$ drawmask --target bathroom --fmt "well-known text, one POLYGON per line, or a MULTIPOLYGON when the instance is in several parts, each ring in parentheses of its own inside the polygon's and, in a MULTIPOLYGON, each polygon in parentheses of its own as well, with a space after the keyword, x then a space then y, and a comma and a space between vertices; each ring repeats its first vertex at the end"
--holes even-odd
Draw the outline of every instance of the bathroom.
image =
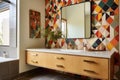
MULTIPOLYGON (((113 59, 114 61, 114 69, 114 74, 112 74, 113 78, 117 80, 119 80, 120 76, 120 65, 119 58, 120 60, 119 52, 120 48, 119 47, 119 6, 119 0, 1 0, 0 2, 3 2, 9 5, 11 10, 10 15, 10 25, 9 46, 3 45, 0 46, 0 55, 3 59, 4 56, 7 59, 15 59, 16 63, 16 69, 18 69, 19 73, 15 72, 18 76, 26 73, 37 68, 44 69, 49 72, 49 70, 54 70, 63 75, 68 73, 68 79, 64 80, 70 80, 71 76, 79 76, 83 75, 84 79, 79 79, 82 80, 88 80, 96 78, 101 79, 100 77, 85 75, 78 72, 70 71, 67 68, 66 71, 62 69, 58 69, 46 66, 47 62, 43 62, 44 67, 43 65, 42 67, 42 61, 40 65, 32 64, 26 61, 28 58, 27 57, 28 53, 30 53, 36 51, 38 52, 38 56, 40 51, 46 54, 40 54, 44 56, 44 55, 48 56, 46 53, 54 53, 56 54, 54 55, 59 55, 58 53, 61 53, 69 55, 70 58, 71 56, 72 55, 78 57, 79 57, 79 54, 76 56, 74 53, 80 53, 80 57, 84 58, 85 57, 90 57, 91 60, 91 58, 90 54, 96 58, 96 56, 102 58, 101 57, 109 60, 108 56, 112 56, 113 53, 114 55, 113 59), (77 32, 73 32, 73 28, 71 32, 70 32, 72 36, 71 37, 67 35, 65 34, 68 34, 67 30, 62 33, 66 35, 61 37, 61 33, 60 32, 60 37, 58 34, 57 38, 53 36, 52 37, 48 35, 57 30, 59 31, 60 26, 62 25, 61 23, 63 14, 62 13, 63 8, 69 7, 70 5, 73 6, 79 4, 83 4, 87 2, 91 4, 86 6, 89 14, 91 15, 83 19, 81 20, 86 21, 81 23, 84 23, 89 22, 86 24, 81 25, 84 26, 90 26, 86 28, 83 28, 86 30, 81 30, 77 32), (40 20, 40 36, 38 37, 31 36, 32 31, 31 33, 30 12, 31 10, 39 13, 40 20), (46 33, 44 37, 44 28, 46 33), (78 35, 82 33, 82 36, 78 35), (46 35, 48 36, 50 37, 46 37, 46 35), (39 49, 38 51, 35 49, 39 49), (51 32, 47 31, 50 30, 51 32), (88 19, 90 20, 85 20, 88 19), (108 53, 110 52, 111 54, 108 53)), ((80 10, 81 12, 84 7, 81 7, 80 10)), ((72 14, 77 15, 76 11, 72 14)), ((78 19, 76 20, 74 19, 75 22, 79 21, 78 19)), ((63 54, 60 54, 60 59, 62 55, 63 58, 63 54)), ((60 67, 64 66, 58 65, 56 66, 60 67)), ((68 56, 64 55, 66 57, 64 58, 68 58, 68 56)), ((36 62, 34 59, 32 63, 36 62)), ((50 65, 55 62, 50 62, 51 63, 50 65)), ((62 64, 64 63, 60 62, 58 63, 62 64)), ((71 15, 72 13, 73 9, 72 11, 71 9, 71 15)), ((53 54, 49 55, 52 56, 50 55, 54 56, 53 54)), ((36 80, 40 80, 38 79, 33 79, 36 80)), ((84 13, 81 15, 85 15, 84 13)), ((65 64, 66 66, 69 64, 65 64)), ((50 80, 51 78, 47 79, 50 80)), ((85 58, 88 59, 90 58, 85 58)))

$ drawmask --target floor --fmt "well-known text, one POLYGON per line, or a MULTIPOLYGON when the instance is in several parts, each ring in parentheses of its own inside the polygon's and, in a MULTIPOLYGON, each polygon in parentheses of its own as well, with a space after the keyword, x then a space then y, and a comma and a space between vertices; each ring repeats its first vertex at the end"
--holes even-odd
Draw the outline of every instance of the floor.
POLYGON ((86 79, 88 78, 84 79, 84 77, 81 78, 81 76, 77 75, 70 74, 62 72, 55 71, 51 70, 42 70, 38 69, 40 70, 32 71, 30 72, 26 74, 26 73, 18 76, 12 80, 89 80, 91 79, 86 79))

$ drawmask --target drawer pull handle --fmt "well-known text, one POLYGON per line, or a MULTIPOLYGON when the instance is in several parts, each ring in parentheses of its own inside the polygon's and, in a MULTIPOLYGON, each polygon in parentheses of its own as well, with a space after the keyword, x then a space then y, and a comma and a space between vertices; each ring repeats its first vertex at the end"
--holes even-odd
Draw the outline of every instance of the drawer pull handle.
POLYGON ((84 69, 84 71, 90 73, 97 74, 95 71, 84 69))
POLYGON ((32 60, 33 63, 38 63, 38 61, 34 61, 32 60))
POLYGON ((64 68, 64 66, 62 65, 55 65, 60 68, 64 68))
POLYGON ((95 64, 97 64, 97 62, 88 60, 84 60, 84 62, 95 64))
POLYGON ((64 60, 64 58, 62 57, 57 57, 58 60, 64 60))
POLYGON ((38 56, 38 54, 32 54, 32 56, 38 56))

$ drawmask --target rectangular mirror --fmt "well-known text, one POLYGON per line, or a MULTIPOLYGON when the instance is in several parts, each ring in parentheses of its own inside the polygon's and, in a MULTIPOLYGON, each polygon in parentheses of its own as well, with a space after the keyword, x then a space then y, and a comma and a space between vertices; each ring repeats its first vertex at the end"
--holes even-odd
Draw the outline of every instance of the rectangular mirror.
POLYGON ((62 7, 61 12, 62 12, 61 15, 61 28, 62 34, 65 36, 63 37, 70 38, 90 38, 91 34, 91 6, 90 2, 85 2, 81 3, 68 6, 62 7))

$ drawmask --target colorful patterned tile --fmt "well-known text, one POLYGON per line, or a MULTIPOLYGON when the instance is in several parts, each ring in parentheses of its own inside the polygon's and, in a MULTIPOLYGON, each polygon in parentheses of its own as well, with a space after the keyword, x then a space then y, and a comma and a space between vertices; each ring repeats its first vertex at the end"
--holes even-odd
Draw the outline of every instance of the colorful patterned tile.
MULTIPOLYGON (((111 7, 114 11, 115 10, 118 8, 118 5, 115 3, 113 3, 111 7)), ((108 0, 111 1, 113 0, 108 0)))
POLYGON ((94 25, 97 26, 101 26, 102 24, 102 22, 98 22, 94 25))
POLYGON ((102 33, 99 31, 97 31, 96 34, 97 37, 100 38, 102 37, 102 33))
POLYGON ((102 25, 108 25, 108 22, 106 20, 106 13, 104 13, 102 17, 102 25))
POLYGON ((107 11, 109 8, 109 6, 105 5, 104 6, 102 9, 105 11, 107 11))
POLYGON ((83 49, 83 40, 81 38, 80 40, 78 39, 75 40, 76 49, 80 50, 83 49))
POLYGON ((106 22, 107 21, 110 25, 113 21, 113 20, 111 17, 107 18, 106 22))
POLYGON ((119 8, 116 8, 114 11, 115 16, 116 15, 119 15, 119 8))
POLYGON ((101 41, 98 39, 97 39, 92 46, 94 48, 98 47, 99 45, 100 43, 101 45, 101 41))
POLYGON ((115 29, 116 32, 119 33, 119 26, 116 26, 115 29))
POLYGON ((110 43, 115 47, 118 43, 118 41, 114 38, 110 43))
POLYGON ((118 6, 119 4, 119 0, 114 0, 114 1, 118 6))
POLYGON ((110 43, 106 45, 106 46, 108 50, 112 50, 112 49, 114 46, 110 43))
POLYGON ((102 1, 99 3, 99 5, 102 9, 106 4, 102 1))
POLYGON ((104 25, 98 29, 101 33, 102 35, 101 39, 103 37, 104 38, 105 37, 109 38, 110 32, 110 27, 108 25, 104 25))
POLYGON ((106 4, 108 1, 109 0, 101 0, 106 4))
POLYGON ((102 12, 102 8, 98 6, 97 5, 93 13, 96 14, 102 12))
POLYGON ((108 2, 106 4, 110 7, 113 5, 114 1, 115 0, 108 0, 108 2))
POLYGON ((98 13, 96 17, 96 19, 97 21, 101 21, 102 19, 102 13, 98 13))

